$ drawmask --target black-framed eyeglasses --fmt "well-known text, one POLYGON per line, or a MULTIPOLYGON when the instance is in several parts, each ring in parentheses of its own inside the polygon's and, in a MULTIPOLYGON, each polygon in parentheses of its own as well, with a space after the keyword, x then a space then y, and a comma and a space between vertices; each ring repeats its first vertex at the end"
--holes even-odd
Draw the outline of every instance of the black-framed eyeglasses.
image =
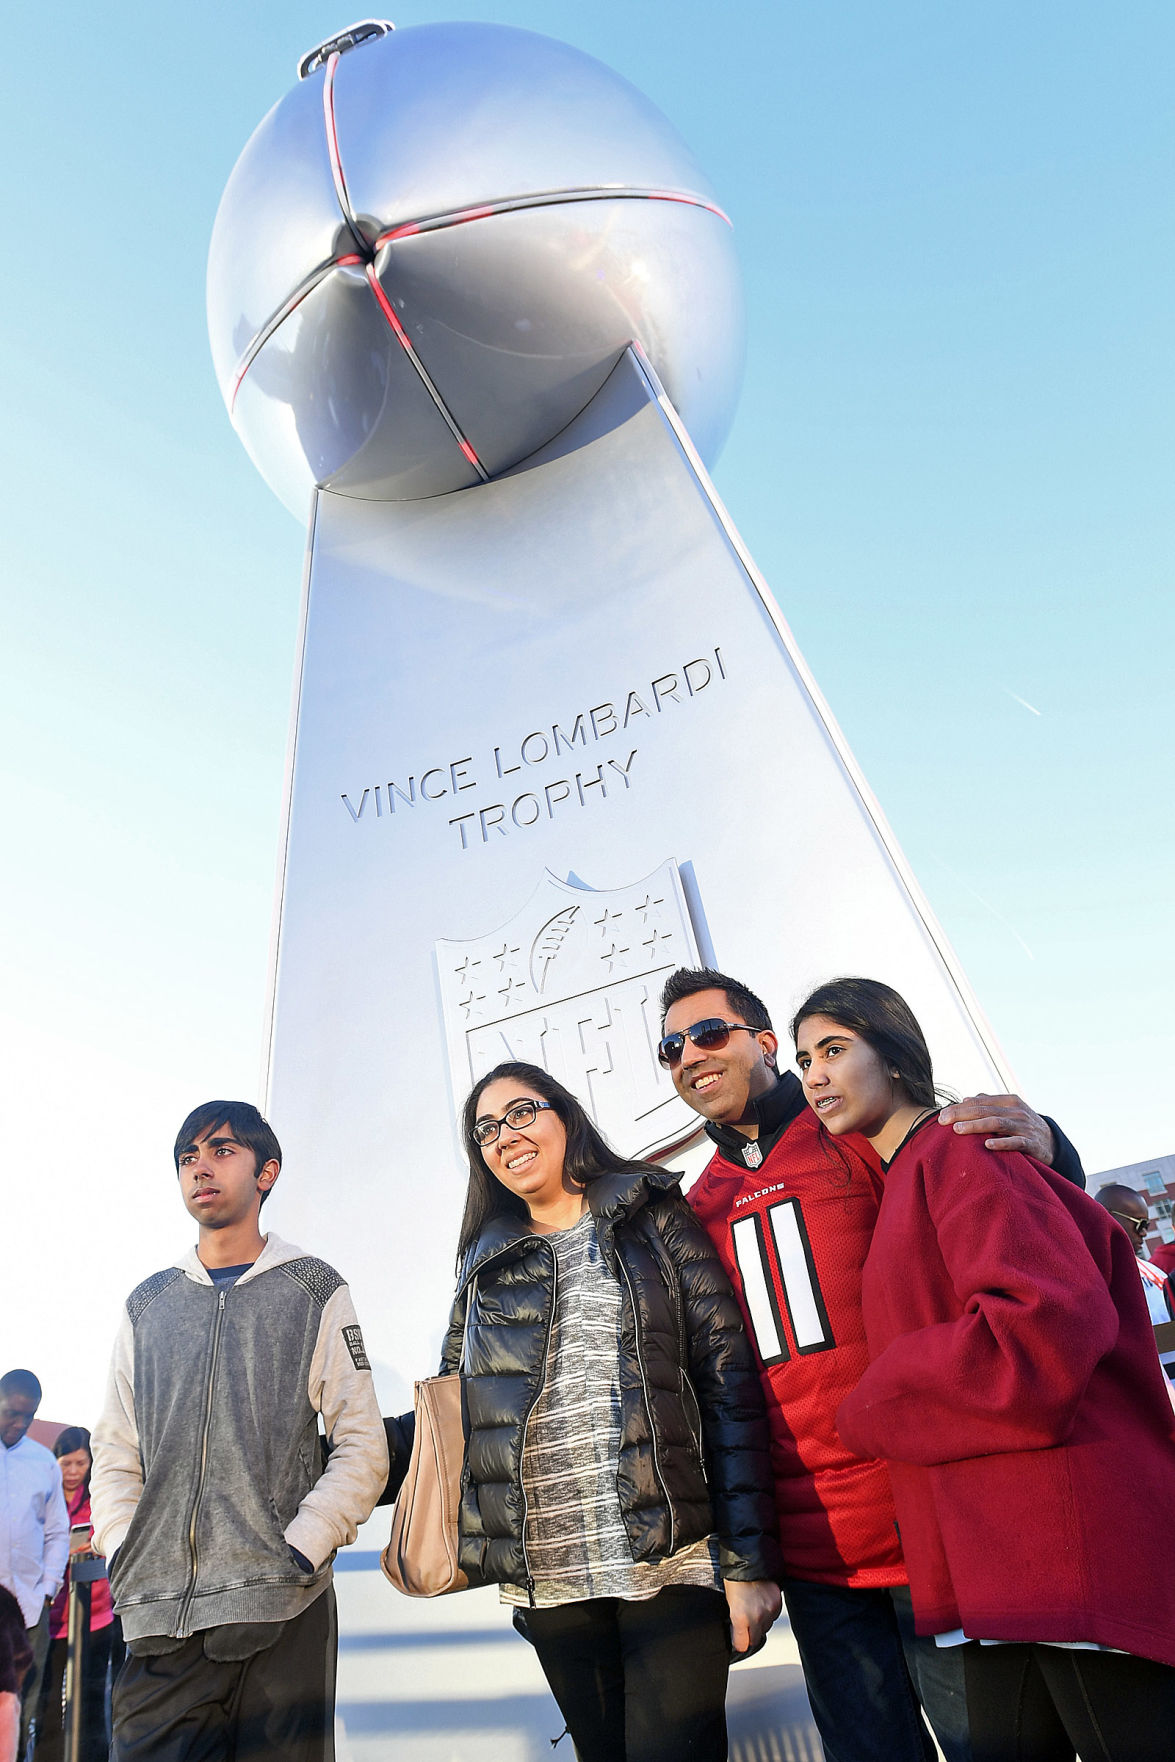
POLYGON ((1140 1240, 1145 1239, 1151 1227, 1150 1218, 1142 1219, 1116 1211, 1111 1210, 1111 1214, 1138 1236, 1140 1240))
POLYGON ((727 1045, 731 1032, 743 1031, 756 1035, 764 1030, 739 1023, 728 1023, 718 1018, 706 1018, 687 1027, 684 1031, 667 1034, 658 1043, 658 1058, 663 1067, 673 1068, 681 1061, 687 1039, 702 1051, 719 1050, 727 1045))
POLYGON ((487 1147, 498 1139, 501 1127, 505 1124, 513 1130, 521 1130, 534 1123, 539 1111, 553 1109, 550 1101, 527 1098, 515 1102, 500 1119, 486 1117, 478 1120, 473 1127, 473 1138, 480 1147, 487 1147))

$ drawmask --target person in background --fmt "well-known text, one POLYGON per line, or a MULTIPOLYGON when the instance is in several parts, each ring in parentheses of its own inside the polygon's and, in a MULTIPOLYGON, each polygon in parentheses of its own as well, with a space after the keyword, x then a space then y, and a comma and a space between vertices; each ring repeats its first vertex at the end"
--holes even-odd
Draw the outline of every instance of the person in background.
POLYGON ((1162 1242, 1151 1252, 1151 1262, 1170 1277, 1175 1271, 1175 1241, 1170 1242, 1162 1242))
POLYGON ((31 1723, 38 1701, 49 1645, 49 1608, 63 1580, 69 1552, 69 1528, 60 1475, 52 1452, 26 1435, 43 1395, 38 1378, 26 1369, 13 1369, 0 1378, 0 1583, 14 1594, 23 1612, 32 1658, 23 1686, 18 1754, 23 1758, 31 1723))
MULTIPOLYGON (((115 1622, 108 1580, 103 1578, 91 1582, 89 1635, 83 1683, 82 1762, 103 1762, 109 1749, 108 1677, 115 1622)), ((62 1762, 64 1751, 63 1697, 68 1648, 70 1573, 67 1568, 65 1580, 50 1609, 50 1652, 37 1711, 34 1762, 62 1762)), ((94 1558, 89 1535, 77 1535, 78 1527, 91 1525, 89 1484, 92 1465, 89 1431, 81 1427, 65 1427, 54 1442, 53 1453, 58 1463, 71 1531, 70 1561, 94 1558)))
POLYGON ((755 1366, 728 1280, 670 1171, 620 1157, 609 1148, 576 1098, 547 1072, 512 1061, 493 1068, 471 1090, 461 1119, 470 1177, 458 1251, 458 1286, 443 1353, 442 1372, 463 1371, 468 1430, 459 1519, 459 1560, 472 1582, 495 1582, 536 1652, 581 1762, 720 1762, 728 1755, 724 1705, 730 1658, 756 1650, 781 1609, 766 1426, 755 1366))
POLYGON ((1043 1165, 1020 1155, 999 1155, 942 1127, 926 1039, 903 998, 879 981, 846 977, 819 987, 796 1012, 791 1028, 806 1099, 833 1156, 846 1136, 862 1135, 881 1161, 883 1196, 861 1284, 870 1364, 837 1411, 838 1430, 850 1449, 888 1461, 918 1631, 963 1658, 972 1762, 1167 1762, 1175 1729, 1175 1531, 1161 1516, 1175 1508, 1175 1426, 1129 1244, 1102 1206, 1043 1165), (1136 1572, 1138 1537, 1147 1538, 1147 1572, 1136 1572))
POLYGON ((32 1653, 21 1608, 12 1592, 0 1584, 0 1762, 16 1762, 18 1741, 21 1723, 21 1688, 32 1663, 32 1653))
POLYGON ((268 1123, 250 1103, 214 1100, 194 1110, 181 1125, 173 1151, 181 1199, 199 1230, 197 1246, 138 1286, 128 1300, 115 1346, 105 1406, 94 1432, 93 1508, 95 1549, 109 1557, 115 1609, 123 1621, 129 1654, 112 1692, 113 1753, 118 1762, 203 1762, 224 1756, 236 1761, 333 1762, 337 1625, 331 1571, 335 1550, 353 1541, 388 1479, 388 1453, 370 1368, 348 1287, 335 1269, 259 1228, 260 1209, 281 1174, 281 1148, 268 1123), (320 1414, 333 1450, 324 1469, 318 1427, 320 1414))
MULTIPOLYGON (((742 982, 711 969, 677 969, 663 987, 660 1056, 681 1096, 704 1120, 716 1153, 688 1194, 732 1281, 757 1352, 772 1438, 772 1464, 784 1563, 783 1591, 814 1715, 827 1754, 840 1762, 933 1762, 934 1750, 918 1706, 926 1709, 948 1762, 969 1762, 963 1670, 956 1659, 915 1636, 887 1466, 849 1448, 835 1430, 836 1404, 853 1388, 868 1362, 859 1285, 880 1202, 880 1165, 867 1141, 856 1137, 831 1156, 794 1073, 778 1069, 778 1043, 764 1002, 742 982)), ((942 1117, 961 1138, 975 1135, 1000 1155, 1026 1150, 1084 1186, 1081 1160, 1060 1131, 1014 1095, 978 1096, 947 1108, 942 1117)))
POLYGON ((1168 1277, 1148 1255, 1145 1240, 1150 1228, 1149 1206, 1144 1196, 1128 1186, 1118 1183, 1106 1183, 1096 1191, 1095 1200, 1128 1231, 1137 1262, 1153 1326, 1172 1319, 1173 1313, 1167 1290, 1168 1277))
MULTIPOLYGON (((1149 1206, 1146 1197, 1123 1183, 1105 1183, 1093 1196, 1129 1233, 1152 1324, 1156 1327, 1175 1319, 1175 1299, 1168 1276, 1147 1254, 1146 1237, 1150 1229, 1149 1206)), ((1175 1351, 1160 1351, 1160 1360, 1169 1378, 1175 1373, 1175 1351)))

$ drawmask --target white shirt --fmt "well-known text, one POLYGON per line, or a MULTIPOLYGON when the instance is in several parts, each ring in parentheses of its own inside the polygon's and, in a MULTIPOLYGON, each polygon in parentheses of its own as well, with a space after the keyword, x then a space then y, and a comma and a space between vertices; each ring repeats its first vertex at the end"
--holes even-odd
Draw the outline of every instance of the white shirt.
MULTIPOLYGON (((1168 1276, 1150 1262, 1139 1258, 1136 1260, 1152 1325, 1158 1327, 1172 1319, 1166 1303, 1168 1276)), ((1166 1374, 1175 1362, 1175 1350, 1160 1351, 1159 1358, 1166 1374)), ((1168 1392, 1175 1407, 1175 1386, 1168 1382, 1168 1392)))
POLYGON ((16 1596, 28 1627, 35 1627, 41 1617, 45 1597, 54 1597, 62 1582, 69 1557, 69 1523, 58 1464, 51 1451, 27 1436, 9 1449, 0 1443, 0 1581, 16 1596))
POLYGON ((1148 1305, 1152 1325, 1157 1326, 1172 1319, 1165 1300, 1165 1289, 1168 1283, 1167 1276, 1158 1268, 1146 1261, 1138 1258, 1137 1263, 1141 1281, 1148 1305))

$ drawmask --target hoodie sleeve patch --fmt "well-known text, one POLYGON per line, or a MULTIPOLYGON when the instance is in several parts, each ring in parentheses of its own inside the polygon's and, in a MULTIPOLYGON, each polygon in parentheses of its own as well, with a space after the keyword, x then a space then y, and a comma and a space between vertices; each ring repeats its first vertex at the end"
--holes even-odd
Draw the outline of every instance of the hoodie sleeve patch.
POLYGON ((371 1367, 365 1349, 360 1326, 356 1323, 342 1327, 341 1331, 355 1369, 361 1371, 368 1371, 371 1367))

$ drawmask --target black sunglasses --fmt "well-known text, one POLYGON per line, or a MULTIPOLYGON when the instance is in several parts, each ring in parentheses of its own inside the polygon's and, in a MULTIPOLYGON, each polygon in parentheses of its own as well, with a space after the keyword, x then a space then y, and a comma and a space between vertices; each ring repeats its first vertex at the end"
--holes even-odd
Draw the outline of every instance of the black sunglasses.
POLYGON ((680 1062, 687 1039, 701 1050, 719 1050, 727 1045, 731 1032, 742 1031, 754 1034, 764 1031, 741 1023, 728 1023, 718 1018, 708 1018, 692 1024, 682 1032, 666 1034, 658 1044, 658 1058, 664 1068, 673 1068, 680 1062))
POLYGON ((1123 1225, 1143 1239, 1148 1234, 1151 1227, 1150 1219, 1140 1219, 1130 1215, 1111 1210, 1111 1215, 1118 1219, 1123 1225))

